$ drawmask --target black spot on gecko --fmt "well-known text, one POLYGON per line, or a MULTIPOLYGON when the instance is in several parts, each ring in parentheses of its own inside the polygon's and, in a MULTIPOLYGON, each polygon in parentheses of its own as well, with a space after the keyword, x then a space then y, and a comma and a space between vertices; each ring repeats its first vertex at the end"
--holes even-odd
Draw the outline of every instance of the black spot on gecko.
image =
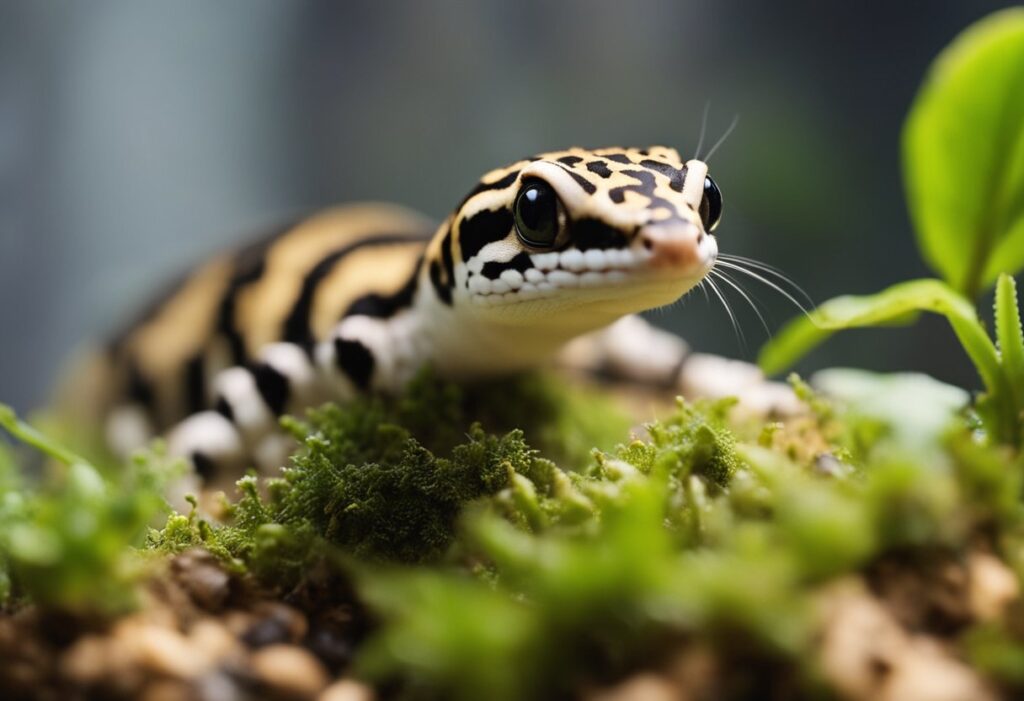
POLYGON ((451 230, 450 226, 440 243, 441 255, 441 263, 435 260, 431 262, 429 272, 430 280, 440 300, 447 305, 452 305, 452 291, 454 287, 454 267, 451 230))
POLYGON ((503 239, 511 232, 513 225, 513 218, 509 209, 501 208, 496 210, 483 210, 462 221, 459 227, 459 240, 462 257, 465 262, 477 254, 481 249, 489 243, 503 239))
POLYGON ((596 191, 596 186, 581 175, 573 170, 563 166, 563 170, 571 176, 583 189, 588 194, 594 194, 596 191))
POLYGON ((267 253, 275 242, 298 225, 301 220, 273 230, 268 235, 238 251, 233 260, 231 278, 219 304, 217 320, 217 331, 223 335, 227 341, 233 364, 238 365, 246 364, 247 356, 244 339, 236 323, 237 298, 244 288, 258 281, 265 273, 267 253))
POLYGON ((638 181, 638 185, 628 185, 616 187, 609 190, 609 196, 612 201, 616 203, 621 203, 624 199, 625 192, 629 191, 638 193, 646 196, 650 198, 654 193, 656 185, 654 176, 651 172, 644 170, 624 170, 619 172, 638 181))
POLYGON ((214 406, 214 411, 220 414, 233 423, 235 419, 234 412, 232 407, 225 397, 219 395, 214 406))
POLYGON ((603 178, 607 178, 611 176, 612 172, 604 161, 596 160, 586 164, 587 169, 592 172, 603 178))
POLYGON ((455 280, 454 271, 453 246, 451 227, 449 226, 441 244, 442 263, 449 287, 454 287, 455 280))
POLYGON ((656 186, 656 182, 653 174, 645 170, 622 170, 621 173, 633 178, 638 181, 639 185, 633 186, 628 186, 646 194, 653 192, 656 186))
POLYGON ((615 153, 613 154, 600 154, 605 158, 610 161, 616 162, 622 164, 629 165, 633 165, 633 162, 627 155, 619 153, 615 153))
POLYGON ((670 164, 651 159, 645 159, 638 164, 655 171, 669 178, 670 182, 670 188, 681 193, 686 172, 685 168, 677 168, 670 164))
POLYGON ((638 181, 638 184, 617 187, 609 190, 609 197, 613 202, 620 203, 624 200, 625 192, 634 192, 647 197, 651 208, 661 207, 666 209, 674 214, 678 211, 675 204, 663 198, 656 194, 656 183, 654 174, 648 170, 624 170, 619 172, 638 181))
POLYGON ((134 361, 130 360, 126 362, 127 368, 127 382, 126 393, 129 399, 140 405, 149 412, 152 413, 155 406, 155 393, 153 388, 149 381, 142 373, 134 361))
POLYGON ((494 190, 503 189, 514 183, 518 176, 520 171, 516 169, 498 180, 491 183, 480 183, 464 197, 458 208, 460 208, 471 198, 483 192, 494 190))
POLYGON ((572 155, 569 155, 558 158, 557 161, 568 166, 572 166, 584 160, 580 157, 572 155))
POLYGON ((196 472, 203 481, 208 481, 215 477, 216 471, 216 465, 214 460, 200 452, 192 452, 189 457, 196 472))
POLYGON ((481 274, 485 277, 491 279, 497 279, 506 270, 516 270, 522 273, 533 267, 532 261, 528 253, 523 252, 518 254, 510 260, 506 262, 491 261, 484 264, 481 274))
POLYGON ((452 306, 452 287, 443 278, 441 264, 436 260, 431 262, 429 270, 429 275, 431 283, 439 299, 448 306, 452 306))
POLYGON ((399 291, 390 295, 383 295, 376 293, 370 293, 362 296, 353 301, 341 316, 343 318, 354 315, 361 315, 384 319, 392 317, 399 311, 412 305, 419 273, 422 263, 422 258, 417 263, 411 276, 399 291))
POLYGON ((254 366, 251 371, 258 390, 266 405, 275 416, 282 414, 289 396, 288 379, 278 371, 266 363, 261 363, 254 366))
POLYGON ((205 371, 203 354, 201 352, 194 355, 185 363, 184 370, 185 400, 186 412, 190 414, 198 412, 206 407, 205 371))
POLYGON ((618 229, 609 225, 602 221, 590 218, 586 218, 575 221, 572 226, 572 240, 576 248, 584 251, 594 249, 624 248, 628 243, 628 238, 618 229))
POLYGON ((375 364, 375 360, 371 352, 361 342, 340 338, 336 338, 334 342, 337 366, 358 388, 365 391, 369 388, 375 364))

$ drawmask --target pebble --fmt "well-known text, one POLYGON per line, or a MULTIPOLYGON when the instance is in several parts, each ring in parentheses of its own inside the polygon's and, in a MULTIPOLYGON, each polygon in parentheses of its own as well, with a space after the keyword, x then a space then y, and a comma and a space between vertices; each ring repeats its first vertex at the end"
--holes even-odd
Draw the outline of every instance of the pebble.
POLYGON ((174 630, 156 626, 135 626, 125 643, 128 649, 133 650, 140 666, 159 674, 182 679, 191 679, 208 670, 216 661, 199 649, 187 638, 174 630))
POLYGON ((1020 595, 1019 582, 1014 572, 995 556, 982 552, 972 553, 968 560, 968 573, 969 583, 968 596, 970 610, 974 617, 982 621, 992 621, 1001 617, 1007 609, 1020 595))
POLYGON ((61 667, 63 675, 81 684, 88 686, 96 683, 106 675, 110 656, 108 652, 108 644, 106 639, 98 636, 84 636, 67 651, 62 659, 61 667))
POLYGON ((257 619, 249 625, 241 636, 242 640, 250 647, 258 648, 277 643, 296 643, 306 636, 308 629, 308 624, 305 616, 294 608, 286 605, 274 602, 269 602, 260 606, 253 612, 257 619))
POLYGON ((824 623, 819 651, 819 663, 826 680, 835 686, 842 696, 853 701, 900 701, 904 699, 919 701, 994 701, 996 696, 975 671, 951 655, 936 639, 913 633, 903 628, 881 602, 872 595, 862 581, 851 578, 832 584, 819 599, 824 623))
POLYGON ((813 466, 814 473, 826 477, 840 478, 845 476, 850 470, 837 458, 831 453, 827 452, 823 452, 814 457, 813 466))
POLYGON ((239 686, 230 674, 222 671, 218 671, 199 678, 194 684, 195 694, 192 698, 196 701, 242 701, 250 698, 239 686))
POLYGON ((148 685, 140 696, 141 701, 191 701, 195 697, 193 692, 189 685, 181 682, 166 680, 160 680, 148 685))
POLYGON ((339 671, 348 665, 352 658, 353 648, 348 636, 346 630, 335 624, 327 623, 325 624, 315 624, 305 641, 305 645, 331 670, 335 672, 339 671))
POLYGON ((220 611, 224 606, 230 593, 230 576, 210 553, 202 550, 190 550, 176 557, 172 564, 177 580, 197 605, 210 611, 220 611))
POLYGON ((302 648, 295 646, 275 644, 260 649, 252 654, 250 661, 251 669, 258 680, 272 689, 284 694, 289 694, 305 698, 315 697, 329 682, 327 672, 315 656, 302 648))
POLYGON ((189 632, 188 639, 198 652, 218 663, 230 657, 238 657, 240 653, 240 647, 235 637, 220 623, 211 619, 205 619, 196 623, 189 632))
POLYGON ((323 691, 316 701, 374 701, 375 695, 371 688, 359 682, 348 679, 343 679, 332 684, 323 691))
POLYGON ((676 701, 686 697, 682 695, 682 690, 673 684, 669 680, 651 673, 645 673, 634 676, 615 686, 586 695, 587 701, 676 701))
POLYGON ((251 611, 245 610, 229 610, 221 618, 222 622, 229 631, 238 638, 242 639, 247 631, 258 622, 257 618, 251 611))

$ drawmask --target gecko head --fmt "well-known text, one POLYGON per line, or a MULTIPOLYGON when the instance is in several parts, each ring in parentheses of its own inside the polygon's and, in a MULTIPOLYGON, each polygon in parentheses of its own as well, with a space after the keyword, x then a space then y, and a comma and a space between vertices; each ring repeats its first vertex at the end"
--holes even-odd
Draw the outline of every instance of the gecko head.
POLYGON ((488 173, 449 219, 445 236, 435 239, 430 272, 435 289, 459 313, 498 323, 554 326, 576 333, 606 324, 623 315, 670 304, 698 284, 713 267, 718 247, 713 233, 721 214, 722 198, 703 161, 683 161, 673 148, 655 147, 646 149, 616 148, 589 150, 578 148, 543 154, 488 173))

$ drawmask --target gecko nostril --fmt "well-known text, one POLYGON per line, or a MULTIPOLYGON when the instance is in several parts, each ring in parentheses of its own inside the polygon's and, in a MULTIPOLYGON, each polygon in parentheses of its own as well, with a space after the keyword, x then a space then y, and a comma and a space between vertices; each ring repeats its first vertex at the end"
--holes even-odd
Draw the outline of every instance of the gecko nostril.
POLYGON ((704 233, 699 226, 691 222, 671 221, 652 224, 645 226, 640 233, 643 248, 650 256, 649 261, 652 266, 682 269, 693 264, 701 258, 701 238, 704 233))

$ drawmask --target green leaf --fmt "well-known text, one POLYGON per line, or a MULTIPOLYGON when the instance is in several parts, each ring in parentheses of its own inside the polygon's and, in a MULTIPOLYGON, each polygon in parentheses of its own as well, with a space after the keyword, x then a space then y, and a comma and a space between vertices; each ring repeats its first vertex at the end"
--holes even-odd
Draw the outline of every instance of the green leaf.
POLYGON ((983 330, 969 301, 941 281, 930 279, 921 279, 898 284, 873 295, 863 296, 841 296, 825 302, 809 315, 795 319, 785 326, 779 334, 762 348, 758 362, 766 373, 774 374, 790 366, 837 330, 885 325, 914 312, 932 312, 946 316, 989 390, 1002 384, 998 355, 994 346, 983 330))
POLYGON ((913 373, 891 373, 881 374, 853 368, 831 368, 814 373, 811 379, 813 386, 831 398, 838 399, 857 416, 868 417, 886 426, 885 441, 918 456, 929 456, 929 461, 938 464, 945 449, 943 438, 956 414, 969 405, 971 397, 964 389, 943 383, 925 374, 913 373))
POLYGON ((46 455, 67 465, 82 464, 87 464, 86 460, 18 418, 13 409, 7 405, 0 403, 0 426, 16 438, 38 450, 46 455))
POLYGON ((992 14, 966 30, 938 57, 909 114, 903 133, 903 162, 909 209, 915 225, 918 242, 926 261, 955 288, 972 298, 994 281, 1000 272, 1017 273, 1024 265, 1024 8, 1013 8, 992 14))
POLYGON ((1003 368, 1018 412, 1024 411, 1024 332, 1018 307, 1015 283, 1011 276, 1004 274, 999 277, 996 289, 995 304, 995 319, 997 340, 1003 368))

